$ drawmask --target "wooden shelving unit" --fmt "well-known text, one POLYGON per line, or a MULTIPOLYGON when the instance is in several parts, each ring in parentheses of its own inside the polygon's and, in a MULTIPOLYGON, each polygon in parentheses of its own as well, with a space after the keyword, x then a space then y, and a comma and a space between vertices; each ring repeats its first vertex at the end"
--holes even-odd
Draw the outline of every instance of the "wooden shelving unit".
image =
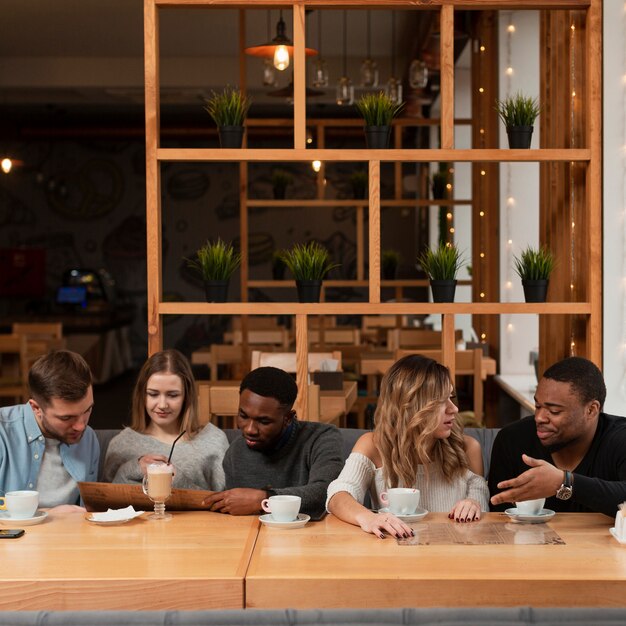
MULTIPOLYGON (((601 24, 602 0, 431 0, 421 3, 414 0, 359 0, 284 2, 273 0, 144 0, 145 57, 148 311, 149 353, 162 348, 162 316, 167 315, 294 315, 296 324, 297 379, 300 390, 307 387, 307 316, 349 314, 442 314, 442 358, 454 374, 455 314, 495 316, 506 314, 537 314, 543 316, 583 316, 585 320, 585 355, 600 365, 602 360, 601 171, 601 24), (363 201, 314 199, 282 201, 295 207, 354 206, 370 210, 367 231, 369 280, 359 271, 356 281, 329 281, 328 286, 346 284, 368 288, 368 301, 360 303, 322 303, 318 304, 237 302, 222 304, 164 302, 162 290, 160 164, 166 162, 238 162, 243 171, 242 181, 247 184, 247 164, 256 162, 316 161, 325 162, 364 162, 369 171, 369 198, 363 201), (541 304, 486 302, 440 304, 428 303, 380 303, 381 287, 389 284, 380 280, 380 210, 384 206, 472 205, 472 200, 443 201, 392 199, 380 198, 380 166, 388 161, 399 167, 405 162, 467 162, 475 164, 496 164, 506 162, 536 162, 542 164, 579 164, 586 172, 575 181, 584 197, 585 228, 580 245, 586 256, 578 262, 584 265, 579 274, 581 301, 552 302, 541 304), (244 9, 291 8, 293 12, 294 70, 293 149, 217 149, 161 148, 159 120, 159 9, 166 7, 236 8, 240 10, 240 24, 245 25, 244 9), (307 127, 305 85, 305 9, 375 8, 440 11, 440 72, 441 116, 439 120, 421 120, 422 125, 439 126, 442 149, 397 149, 383 150, 306 148, 307 127), (583 146, 570 149, 549 147, 536 150, 482 149, 455 149, 454 133, 455 125, 472 121, 454 119, 454 12, 459 9, 484 11, 538 9, 581 12, 584 25, 584 63, 580 69, 585 119, 583 146)), ((241 218, 242 250, 247 250, 248 207, 276 206, 276 201, 248 199, 243 184, 239 199, 244 207, 241 218)), ((247 270, 242 272, 242 299, 247 299, 247 287, 275 287, 277 281, 248 281, 247 270)), ((300 415, 307 415, 306 394, 300 394, 297 408, 300 415)), ((360 120, 341 120, 346 126, 360 125, 360 120)), ((325 128, 331 124, 318 119, 315 128, 325 128)), ((271 127, 276 121, 259 122, 271 127)), ((412 286, 420 281, 405 281, 412 286)), ((399 121, 399 127, 410 122, 399 121)))

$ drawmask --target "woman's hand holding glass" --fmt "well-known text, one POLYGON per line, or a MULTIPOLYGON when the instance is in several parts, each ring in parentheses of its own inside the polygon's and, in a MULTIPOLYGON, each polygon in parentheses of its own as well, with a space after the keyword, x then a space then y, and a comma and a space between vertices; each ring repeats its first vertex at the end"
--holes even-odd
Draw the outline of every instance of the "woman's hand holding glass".
POLYGON ((470 498, 466 498, 457 502, 451 511, 449 512, 448 517, 455 520, 457 522, 466 522, 479 521, 481 517, 481 509, 480 505, 477 501, 470 498))
POLYGON ((406 538, 415 534, 412 528, 391 513, 375 513, 371 511, 367 511, 357 515, 356 520, 363 531, 371 533, 382 539, 385 539, 385 532, 392 536, 400 538, 406 538))

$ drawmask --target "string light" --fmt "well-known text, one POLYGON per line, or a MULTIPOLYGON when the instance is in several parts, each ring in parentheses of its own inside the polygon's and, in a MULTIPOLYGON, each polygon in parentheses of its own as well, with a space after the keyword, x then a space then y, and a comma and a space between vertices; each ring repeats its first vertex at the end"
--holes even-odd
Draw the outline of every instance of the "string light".
POLYGON ((313 160, 311 164, 313 171, 317 172, 316 173, 320 171, 321 167, 321 161, 319 160, 313 160))

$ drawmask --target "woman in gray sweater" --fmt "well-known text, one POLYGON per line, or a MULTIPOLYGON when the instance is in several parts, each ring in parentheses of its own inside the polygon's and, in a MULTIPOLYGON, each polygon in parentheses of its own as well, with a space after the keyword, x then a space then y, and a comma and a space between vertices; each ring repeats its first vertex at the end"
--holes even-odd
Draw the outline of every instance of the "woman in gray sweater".
POLYGON ((117 483, 141 483, 147 467, 150 463, 167 462, 172 443, 185 430, 185 435, 177 442, 173 452, 171 462, 175 468, 173 486, 177 488, 198 489, 217 491, 224 489, 225 482, 222 461, 229 444, 225 434, 209 422, 203 429, 198 424, 197 397, 194 378, 188 360, 178 350, 166 350, 153 354, 141 369, 133 394, 132 403, 131 426, 112 439, 108 447, 105 461, 104 480, 117 483))

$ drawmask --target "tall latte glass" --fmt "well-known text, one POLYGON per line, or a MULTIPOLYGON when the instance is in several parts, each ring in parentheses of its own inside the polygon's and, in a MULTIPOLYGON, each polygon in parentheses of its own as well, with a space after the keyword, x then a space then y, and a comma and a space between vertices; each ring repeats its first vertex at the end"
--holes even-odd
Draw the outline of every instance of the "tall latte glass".
POLYGON ((165 512, 165 502, 171 495, 173 472, 173 467, 164 463, 148 464, 146 475, 143 480, 143 491, 154 503, 154 512, 146 518, 152 521, 166 521, 172 518, 171 514, 165 512))

